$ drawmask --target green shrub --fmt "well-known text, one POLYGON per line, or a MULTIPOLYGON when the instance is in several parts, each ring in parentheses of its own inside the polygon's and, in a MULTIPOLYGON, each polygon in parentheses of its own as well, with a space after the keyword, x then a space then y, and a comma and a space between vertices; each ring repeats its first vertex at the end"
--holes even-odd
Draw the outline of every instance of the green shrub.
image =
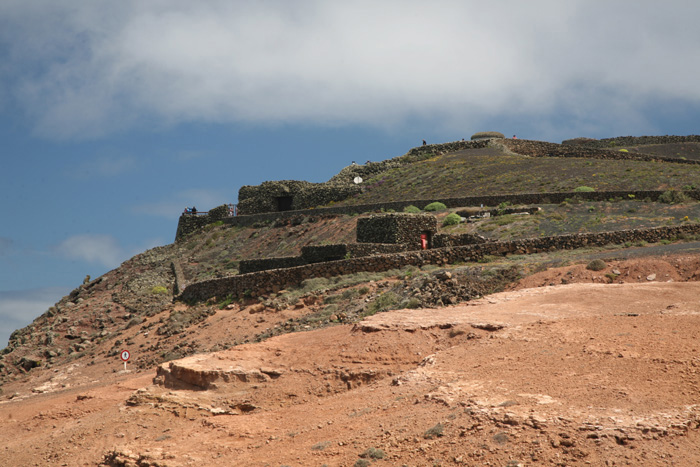
POLYGON ((442 224, 444 226, 454 225, 458 225, 461 221, 461 216, 455 213, 452 213, 445 217, 442 224))
POLYGON ((441 211, 447 209, 446 205, 440 202, 433 202, 424 207, 424 211, 434 212, 435 211, 441 211))
POLYGON ((384 451, 380 449, 378 449, 371 447, 359 455, 359 457, 366 459, 383 459, 385 455, 384 451))
POLYGON ((419 213, 421 212, 420 208, 417 207, 413 205, 409 205, 409 206, 404 207, 403 212, 408 213, 419 213))
POLYGON ((418 298, 414 297, 411 298, 402 302, 400 306, 403 308, 410 309, 416 309, 421 307, 421 302, 418 298))
POLYGON ((607 266, 607 265, 603 260, 599 259, 596 259, 592 261, 586 266, 586 269, 594 271, 599 271, 604 270, 607 266))
POLYGON ((379 312, 387 311, 397 305, 399 301, 399 297, 394 293, 389 291, 382 294, 369 304, 365 313, 365 316, 373 315, 379 312))
POLYGON ((444 426, 440 423, 438 423, 438 424, 431 428, 426 431, 423 436, 424 439, 434 439, 434 438, 443 436, 444 426))
POLYGON ((679 191, 670 190, 664 192, 660 197, 659 195, 658 202, 668 204, 674 204, 685 203, 690 200, 688 196, 684 193, 679 191))
POLYGON ((620 274, 608 273, 604 275, 611 281, 611 282, 615 280, 616 280, 619 275, 620 274))
POLYGON ((595 189, 591 187, 585 186, 580 186, 576 188, 575 187, 574 192, 595 192, 595 189))
POLYGON ((155 286, 151 289, 151 293, 154 294, 159 295, 168 293, 168 289, 166 287, 162 286, 155 286))
POLYGON ((227 306, 231 304, 233 301, 233 296, 230 294, 228 294, 226 298, 219 304, 219 309, 223 309, 227 306))
POLYGON ((497 206, 497 214, 498 216, 503 215, 503 214, 505 211, 505 209, 511 206, 512 206, 511 202, 506 201, 501 203, 497 206))
POLYGON ((619 152, 629 152, 628 150, 623 148, 624 149, 620 149, 619 152))

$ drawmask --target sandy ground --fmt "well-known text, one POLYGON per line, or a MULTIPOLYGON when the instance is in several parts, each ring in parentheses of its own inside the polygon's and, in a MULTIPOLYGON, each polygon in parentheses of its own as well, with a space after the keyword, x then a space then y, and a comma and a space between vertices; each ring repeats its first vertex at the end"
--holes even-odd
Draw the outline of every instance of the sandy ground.
MULTIPOLYGON (((198 354, 142 371, 124 372, 120 363, 90 365, 77 361, 36 374, 13 386, 14 395, 5 394, 0 402, 0 465, 256 466, 465 465, 515 466, 544 465, 597 465, 692 466, 700 464, 700 283, 692 281, 694 264, 669 260, 632 260, 616 265, 618 274, 588 271, 581 266, 551 270, 529 277, 512 290, 449 308, 382 312, 359 323, 279 336, 257 344, 245 344, 221 352, 198 354)), ((207 318, 219 328, 234 324, 235 310, 207 318)))

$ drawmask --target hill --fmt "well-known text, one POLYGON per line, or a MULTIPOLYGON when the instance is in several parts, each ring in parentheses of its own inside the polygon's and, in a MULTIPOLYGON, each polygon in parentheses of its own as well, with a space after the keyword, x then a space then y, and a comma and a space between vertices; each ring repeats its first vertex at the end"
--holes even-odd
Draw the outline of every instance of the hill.
POLYGON ((582 185, 602 191, 667 191, 669 195, 646 199, 628 196, 586 201, 583 193, 560 202, 493 206, 495 215, 443 226, 449 213, 467 217, 481 209, 456 206, 436 212, 440 236, 501 242, 594 232, 693 227, 700 217, 700 204, 693 199, 698 167, 691 162, 694 143, 666 143, 662 152, 684 154, 678 163, 658 159, 659 144, 590 151, 546 145, 549 156, 517 154, 504 145, 430 153, 389 164, 367 180, 365 191, 329 207, 257 218, 252 222, 209 224, 172 244, 144 252, 99 278, 78 287, 30 325, 14 333, 0 360, 1 459, 16 465, 382 465, 696 465, 699 419, 696 344, 700 329, 694 304, 700 267, 695 234, 666 237, 655 243, 615 241, 583 248, 555 248, 530 254, 484 255, 477 261, 453 262, 314 277, 273 292, 221 295, 197 302, 178 301, 177 274, 185 285, 235 277, 243 261, 301 255, 304 247, 355 243, 358 221, 381 213, 380 204, 400 200, 432 200, 496 194, 571 192, 582 185), (378 211, 358 214, 334 209, 375 203, 378 211), (133 354, 126 371, 118 356, 124 348, 133 354), (534 209, 533 214, 505 213, 510 208, 534 209), (644 158, 626 159, 635 147, 644 158))

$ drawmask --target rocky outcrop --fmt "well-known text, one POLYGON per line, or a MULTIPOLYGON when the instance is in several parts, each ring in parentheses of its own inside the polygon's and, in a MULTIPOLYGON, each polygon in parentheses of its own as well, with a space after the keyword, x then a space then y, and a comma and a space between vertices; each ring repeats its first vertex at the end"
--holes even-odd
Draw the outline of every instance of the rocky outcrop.
POLYGON ((240 384, 244 385, 267 382, 278 377, 283 374, 285 370, 281 368, 268 368, 256 366, 256 362, 244 361, 227 362, 227 364, 213 367, 209 364, 202 361, 211 359, 206 355, 196 355, 179 360, 162 364, 158 368, 154 383, 170 388, 179 389, 216 389, 220 384, 235 385, 240 384))

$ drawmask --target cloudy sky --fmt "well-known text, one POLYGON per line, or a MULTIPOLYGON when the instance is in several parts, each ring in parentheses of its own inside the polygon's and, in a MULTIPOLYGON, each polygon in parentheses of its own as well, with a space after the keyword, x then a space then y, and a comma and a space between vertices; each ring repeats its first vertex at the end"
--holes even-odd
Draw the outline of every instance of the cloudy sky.
POLYGON ((635 0, 426 1, 162 0, 142 1, 0 0, 0 189, 4 213, 0 226, 0 348, 14 329, 26 325, 89 275, 96 278, 140 251, 172 242, 179 213, 189 204, 205 210, 237 199, 238 187, 267 180, 296 179, 323 182, 353 160, 379 160, 403 154, 424 139, 432 143, 468 138, 477 131, 495 130, 522 138, 559 142, 567 138, 657 134, 697 134, 700 114, 700 27, 700 3, 694 0, 657 1, 635 0))

